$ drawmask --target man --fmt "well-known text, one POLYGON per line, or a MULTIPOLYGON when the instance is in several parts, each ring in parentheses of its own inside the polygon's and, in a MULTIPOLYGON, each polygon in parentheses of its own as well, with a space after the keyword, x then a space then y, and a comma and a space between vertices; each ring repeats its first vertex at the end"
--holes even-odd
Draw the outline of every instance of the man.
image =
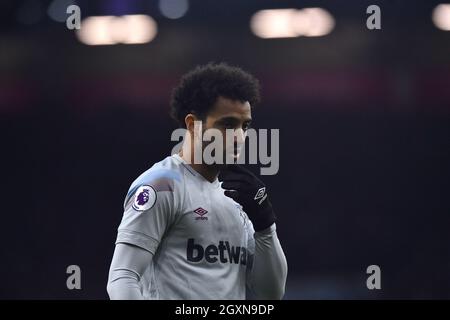
POLYGON ((171 105, 172 115, 187 131, 180 153, 174 154, 155 164, 133 182, 125 199, 123 219, 119 227, 115 250, 110 269, 107 289, 110 299, 281 299, 284 294, 287 271, 287 263, 276 233, 275 216, 264 185, 255 175, 237 164, 226 165, 219 162, 210 164, 194 161, 194 148, 200 144, 203 151, 207 144, 199 140, 200 133, 195 123, 201 120, 204 130, 216 129, 225 134, 226 129, 234 131, 233 141, 222 141, 226 146, 225 155, 230 157, 229 146, 233 145, 231 157, 237 160, 251 121, 251 109, 259 100, 259 84, 255 78, 241 69, 224 64, 209 64, 197 68, 185 75, 173 93, 171 105))

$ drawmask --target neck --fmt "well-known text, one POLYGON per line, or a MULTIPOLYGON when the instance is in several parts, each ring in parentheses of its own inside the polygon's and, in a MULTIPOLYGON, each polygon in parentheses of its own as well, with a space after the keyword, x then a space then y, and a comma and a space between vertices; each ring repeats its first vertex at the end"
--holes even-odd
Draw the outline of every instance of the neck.
POLYGON ((191 167, 197 172, 204 177, 207 181, 211 182, 211 183, 215 181, 219 174, 219 169, 214 166, 202 164, 191 164, 191 167))
POLYGON ((214 182, 218 176, 220 171, 219 167, 214 165, 207 165, 202 163, 200 164, 195 164, 193 160, 193 156, 189 157, 181 151, 180 150, 179 156, 188 163, 189 166, 202 176, 208 181, 210 182, 214 182))

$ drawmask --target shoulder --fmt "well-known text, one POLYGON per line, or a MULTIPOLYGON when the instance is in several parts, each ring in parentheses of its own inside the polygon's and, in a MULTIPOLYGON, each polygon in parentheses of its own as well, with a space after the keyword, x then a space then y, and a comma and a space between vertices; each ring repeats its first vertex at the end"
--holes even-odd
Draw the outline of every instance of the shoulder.
POLYGON ((184 184, 184 171, 185 169, 181 162, 175 156, 169 156, 164 159, 156 163, 134 180, 129 188, 126 196, 124 205, 129 201, 131 197, 139 193, 145 192, 149 192, 157 194, 164 192, 164 193, 169 192, 171 196, 182 191, 184 184))
POLYGON ((177 160, 173 156, 169 156, 161 161, 156 163, 150 168, 144 172, 132 183, 131 187, 138 185, 147 184, 151 183, 156 184, 155 189, 156 187, 164 189, 169 187, 168 186, 181 181, 183 177, 182 170, 177 160))

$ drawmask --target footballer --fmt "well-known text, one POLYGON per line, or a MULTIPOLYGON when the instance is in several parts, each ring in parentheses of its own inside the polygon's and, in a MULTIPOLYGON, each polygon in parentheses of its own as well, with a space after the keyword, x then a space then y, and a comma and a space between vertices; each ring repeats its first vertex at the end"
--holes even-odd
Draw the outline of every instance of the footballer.
MULTIPOLYGON (((252 173, 238 164, 195 162, 193 148, 198 143, 194 123, 201 121, 203 131, 212 128, 225 132, 228 128, 235 131, 234 141, 224 141, 224 145, 234 144, 231 149, 233 160, 238 158, 252 119, 252 109, 259 101, 259 83, 253 76, 239 68, 222 63, 216 64, 211 63, 196 68, 183 76, 179 84, 173 91, 171 102, 171 114, 187 132, 180 151, 155 164, 136 179, 131 185, 124 201, 124 214, 119 227, 108 278, 107 291, 111 299, 280 299, 284 296, 287 273, 287 262, 276 232, 276 218, 264 183, 252 173)), ((200 141, 201 149, 207 145, 200 141)), ((229 155, 229 147, 224 152, 229 155)))

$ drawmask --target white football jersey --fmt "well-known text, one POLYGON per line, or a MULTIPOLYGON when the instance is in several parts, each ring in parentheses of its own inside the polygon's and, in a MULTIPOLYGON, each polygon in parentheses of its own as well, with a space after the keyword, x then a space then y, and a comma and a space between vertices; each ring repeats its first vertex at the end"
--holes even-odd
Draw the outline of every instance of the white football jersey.
POLYGON ((168 157, 154 165, 135 180, 131 186, 124 202, 124 214, 118 230, 117 243, 126 243, 138 246, 153 253, 152 261, 141 279, 141 291, 146 299, 245 299, 247 273, 251 268, 255 247, 253 226, 240 205, 230 198, 226 197, 219 181, 210 182, 190 167, 180 156, 176 154, 168 157))

